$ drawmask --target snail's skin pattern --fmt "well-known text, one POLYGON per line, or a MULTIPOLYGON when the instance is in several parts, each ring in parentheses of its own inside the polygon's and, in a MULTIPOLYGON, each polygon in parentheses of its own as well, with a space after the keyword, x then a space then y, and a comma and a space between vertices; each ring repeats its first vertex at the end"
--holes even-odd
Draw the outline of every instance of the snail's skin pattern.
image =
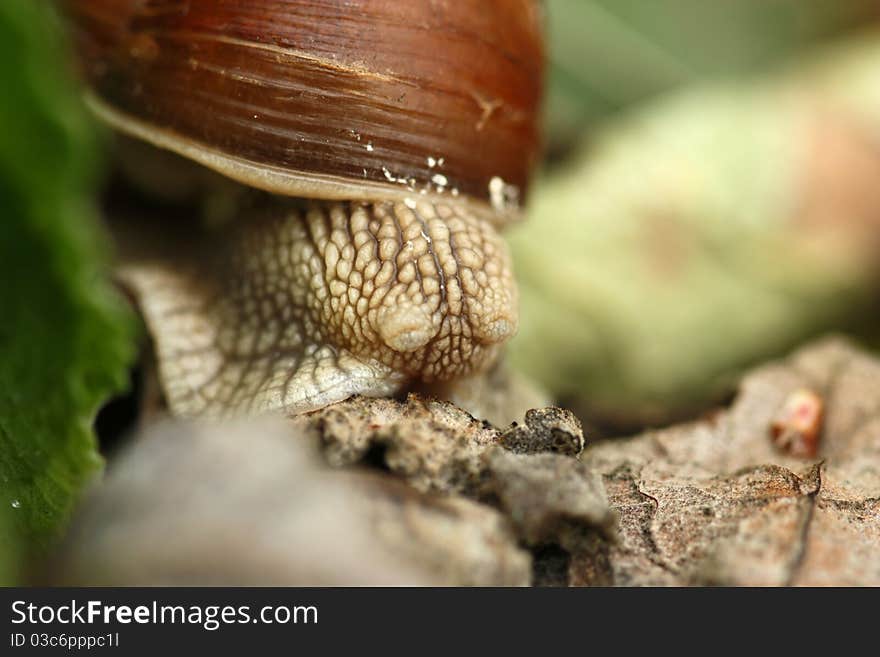
POLYGON ((312 202, 301 210, 287 206, 238 221, 195 265, 152 258, 127 263, 121 277, 135 293, 155 342, 160 372, 172 411, 184 415, 311 410, 354 394, 389 395, 411 382, 443 382, 486 371, 498 358, 501 344, 515 333, 517 322, 517 294, 507 249, 492 223, 473 216, 464 205, 421 200, 377 203, 312 202))

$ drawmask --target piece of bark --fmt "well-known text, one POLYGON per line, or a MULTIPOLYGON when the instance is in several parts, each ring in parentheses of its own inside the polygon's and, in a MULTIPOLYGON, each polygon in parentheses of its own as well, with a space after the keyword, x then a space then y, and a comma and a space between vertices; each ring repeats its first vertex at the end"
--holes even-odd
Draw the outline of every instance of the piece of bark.
POLYGON ((305 436, 293 433, 287 423, 256 421, 222 426, 191 423, 161 423, 139 437, 87 499, 48 578, 52 584, 96 585, 528 585, 532 567, 528 553, 518 547, 508 521, 496 510, 456 496, 428 496, 389 478, 358 472, 334 472, 323 465, 305 436))
POLYGON ((373 464, 390 470, 422 492, 455 493, 473 492, 479 481, 481 468, 480 456, 484 450, 497 442, 499 431, 489 423, 479 421, 454 405, 410 394, 404 403, 389 399, 356 397, 308 414, 291 418, 292 425, 318 437, 328 460, 333 466, 348 466, 367 459, 373 464))
POLYGON ((511 519, 521 537, 530 545, 540 545, 556 541, 566 548, 571 532, 577 533, 584 529, 605 531, 612 538, 615 517, 609 508, 601 478, 581 461, 553 454, 519 455, 496 448, 487 453, 488 476, 483 493, 496 496, 500 507, 511 519))
POLYGON ((512 426, 500 436, 499 442, 501 446, 512 452, 523 454, 553 453, 576 457, 581 453, 584 447, 584 437, 580 423, 570 412, 554 407, 528 410, 525 415, 524 425, 512 426))
POLYGON ((464 494, 478 498, 486 470, 483 454, 496 444, 523 454, 554 453, 576 456, 583 449, 584 439, 580 423, 570 412, 556 408, 534 409, 526 413, 524 425, 515 423, 503 430, 473 417, 453 404, 411 394, 404 402, 355 396, 350 399, 314 412, 294 417, 291 421, 295 427, 318 437, 328 461, 334 466, 344 466, 367 460, 400 476, 420 491, 464 494))
POLYGON ((529 554, 518 546, 508 519, 492 508, 456 495, 432 495, 420 493, 404 483, 385 477, 374 476, 365 491, 368 501, 368 517, 375 533, 384 545, 407 562, 417 563, 438 582, 462 586, 524 586, 530 583, 531 560, 529 554))
POLYGON ((784 362, 764 366, 745 378, 739 395, 730 410, 709 419, 590 448, 583 455, 584 463, 602 473, 611 507, 619 513, 618 543, 607 545, 606 553, 571 561, 570 581, 591 580, 590 574, 600 571, 606 582, 625 585, 690 584, 765 585, 880 585, 880 362, 839 339, 829 339, 803 349, 784 362), (775 449, 770 431, 790 395, 804 388, 816 391, 825 402, 825 420, 816 458, 800 459, 775 449))
POLYGON ((559 546, 573 560, 583 560, 585 555, 592 556, 598 546, 615 540, 616 514, 610 509, 601 477, 582 462, 574 458, 553 454, 514 454, 498 447, 486 453, 487 474, 483 491, 484 499, 491 500, 509 517, 520 540, 540 553, 543 546, 559 546))
POLYGON ((424 493, 465 495, 500 510, 508 518, 519 541, 539 552, 557 545, 569 556, 593 547, 596 533, 612 536, 615 517, 609 508, 601 479, 576 459, 585 444, 580 422, 569 412, 558 408, 532 409, 526 413, 523 424, 514 423, 504 431, 479 421, 452 404, 410 395, 405 402, 357 397, 292 420, 297 427, 317 435, 329 461, 337 466, 364 462, 388 470, 424 493))

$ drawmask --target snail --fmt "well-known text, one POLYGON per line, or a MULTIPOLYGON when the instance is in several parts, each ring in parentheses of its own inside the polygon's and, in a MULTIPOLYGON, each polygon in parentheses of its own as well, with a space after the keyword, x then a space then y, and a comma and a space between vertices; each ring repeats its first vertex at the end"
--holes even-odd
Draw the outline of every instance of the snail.
POLYGON ((537 0, 427 0, 418 2, 302 0, 62 0, 93 111, 114 129, 140 145, 126 167, 138 169, 161 190, 209 171, 263 196, 234 209, 232 219, 192 238, 185 221, 154 221, 152 239, 167 251, 125 258, 119 276, 136 298, 154 342, 161 381, 171 410, 183 416, 237 411, 309 411, 355 394, 392 395, 413 385, 442 386, 478 377, 492 367, 517 326, 517 289, 501 230, 521 215, 520 205, 540 150, 539 115, 543 73, 542 8, 537 0))

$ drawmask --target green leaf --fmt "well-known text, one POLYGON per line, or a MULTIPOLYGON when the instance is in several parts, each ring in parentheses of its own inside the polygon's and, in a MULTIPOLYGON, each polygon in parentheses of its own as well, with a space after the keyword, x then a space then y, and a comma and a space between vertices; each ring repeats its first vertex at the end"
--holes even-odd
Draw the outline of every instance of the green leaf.
POLYGON ((104 235, 99 232, 93 202, 96 143, 94 132, 65 63, 69 61, 57 22, 47 3, 30 0, 3 0, 0 4, 0 127, 0 355, 0 503, 8 522, 0 518, 0 561, 17 553, 16 536, 28 547, 42 547, 58 535, 84 484, 101 466, 92 429, 93 418, 100 404, 125 385, 127 365, 133 354, 133 321, 106 279, 104 235))

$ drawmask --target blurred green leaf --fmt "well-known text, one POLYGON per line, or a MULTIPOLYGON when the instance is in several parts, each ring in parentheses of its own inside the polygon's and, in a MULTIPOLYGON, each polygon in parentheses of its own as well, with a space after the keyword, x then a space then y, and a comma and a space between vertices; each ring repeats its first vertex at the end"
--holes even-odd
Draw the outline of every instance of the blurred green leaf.
POLYGON ((649 97, 684 85, 760 70, 821 40, 864 25, 880 16, 880 8, 874 0, 743 0, 720 2, 693 0, 547 0, 549 61, 547 129, 552 143, 565 142, 582 129, 649 97))
POLYGON ((127 365, 133 353, 132 321, 121 301, 114 296, 104 276, 104 237, 98 230, 92 199, 96 139, 65 65, 66 54, 55 19, 47 3, 30 0, 4 0, 0 5, 0 127, 0 341, 0 502, 9 521, 0 532, 0 558, 17 554, 16 537, 24 540, 23 546, 40 547, 56 536, 85 482, 101 465, 91 426, 99 404, 125 385, 127 365))
POLYGON ((561 397, 634 421, 708 402, 747 365, 782 353, 806 337, 856 322, 877 295, 880 195, 875 193, 880 163, 880 96, 876 82, 880 64, 880 37, 874 36, 799 69, 749 82, 707 85, 649 104, 601 130, 578 158, 536 184, 527 221, 508 233, 522 292, 521 329, 511 348, 513 363, 561 397))

